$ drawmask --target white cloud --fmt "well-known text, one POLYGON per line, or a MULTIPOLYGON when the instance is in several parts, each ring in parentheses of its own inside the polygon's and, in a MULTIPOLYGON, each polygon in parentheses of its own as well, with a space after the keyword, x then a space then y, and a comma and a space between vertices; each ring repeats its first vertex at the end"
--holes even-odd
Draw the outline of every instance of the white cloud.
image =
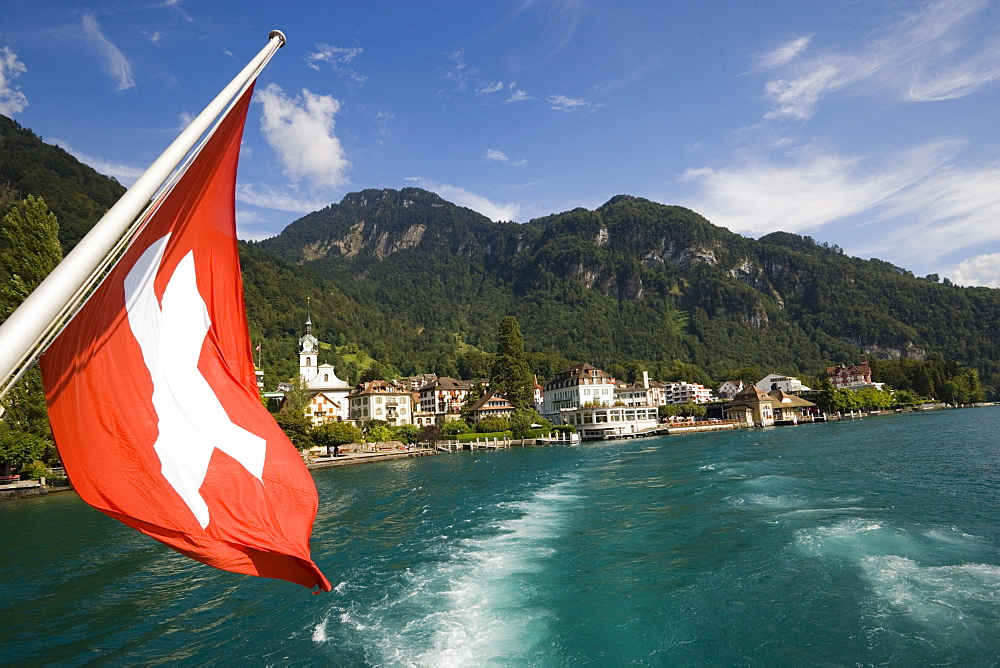
POLYGON ((561 94, 547 97, 546 101, 549 105, 550 109, 567 112, 583 111, 599 107, 604 105, 597 103, 593 103, 581 98, 571 98, 561 94))
POLYGON ((516 90, 511 92, 510 96, 503 103, 513 103, 531 99, 534 99, 528 94, 522 90, 516 90))
POLYGON ((492 82, 484 86, 483 88, 477 89, 476 94, 479 95, 486 95, 494 93, 502 90, 505 88, 505 84, 501 80, 496 82, 492 82))
POLYGON ((821 228, 824 237, 839 236, 838 242, 853 253, 865 255, 891 253, 893 262, 937 262, 948 255, 982 248, 986 244, 1000 244, 1000 230, 995 222, 1000 219, 1000 163, 960 169, 954 162, 967 147, 964 141, 946 139, 933 142, 879 160, 804 149, 791 155, 786 163, 749 161, 721 169, 687 169, 681 180, 694 185, 697 191, 690 205, 715 223, 739 232, 756 236, 779 230, 813 235, 821 228), (846 233, 844 226, 856 229, 846 233))
POLYGON ((261 129, 264 138, 277 153, 284 167, 285 174, 295 181, 308 180, 315 186, 323 188, 338 188, 348 183, 345 173, 349 164, 339 140, 334 134, 334 118, 340 109, 340 102, 332 97, 314 94, 304 88, 299 99, 286 96, 280 86, 272 83, 259 93, 257 99, 263 106, 261 129))
POLYGON ((280 189, 269 186, 256 186, 252 184, 237 184, 236 195, 236 201, 252 206, 275 210, 286 211, 298 213, 309 213, 323 208, 331 202, 313 197, 304 195, 293 188, 280 189))
POLYGON ((80 161, 102 174, 116 178, 122 185, 129 187, 145 172, 145 168, 116 163, 112 162, 77 151, 66 141, 56 138, 50 138, 46 140, 62 148, 80 161))
POLYGON ((135 82, 131 64, 121 51, 104 36, 94 16, 88 13, 83 16, 83 26, 88 42, 92 44, 102 58, 105 70, 116 82, 118 91, 131 89, 135 86, 135 82))
POLYGON ((330 46, 324 43, 317 43, 316 51, 308 53, 305 58, 307 66, 315 70, 319 70, 319 63, 327 63, 333 71, 352 80, 357 83, 364 83, 368 77, 360 74, 354 70, 343 66, 353 61, 358 56, 364 53, 363 49, 358 47, 347 48, 330 46))
POLYGON ((445 74, 443 78, 454 81, 458 90, 464 90, 468 87, 470 79, 477 75, 480 69, 468 66, 464 60, 465 50, 458 50, 445 54, 447 58, 453 62, 451 70, 445 74))
POLYGON ((951 273, 950 279, 960 285, 984 286, 994 288, 1000 288, 1000 252, 996 253, 984 254, 963 261, 951 273))
POLYGON ((765 96, 771 100, 773 108, 764 115, 769 120, 805 121, 815 113, 818 103, 826 96, 839 91, 867 88, 880 92, 891 91, 904 101, 921 102, 951 99, 968 95, 1000 80, 1000 31, 996 22, 981 15, 990 5, 986 0, 936 0, 885 29, 882 33, 862 47, 820 50, 812 58, 799 58, 810 43, 805 37, 790 42, 760 59, 768 67, 785 67, 784 76, 765 83, 765 96))
POLYGON ((454 203, 477 211, 495 222, 516 220, 520 211, 519 205, 513 204, 499 204, 492 202, 483 196, 477 195, 455 186, 437 183, 420 177, 408 177, 406 180, 414 183, 422 188, 435 192, 443 198, 454 203))
POLYGON ((0 112, 8 116, 12 116, 24 110, 28 105, 28 100, 14 80, 27 71, 26 66, 20 62, 17 56, 10 48, 5 46, 0 51, 0 112))
POLYGON ((515 160, 517 161, 512 160, 503 152, 495 149, 487 148, 484 155, 484 158, 491 161, 499 162, 503 164, 514 166, 521 166, 527 163, 526 159, 515 160))
POLYGON ((758 67, 762 69, 768 69, 788 64, 804 52, 813 37, 810 35, 797 38, 786 43, 768 53, 761 55, 758 59, 758 67))

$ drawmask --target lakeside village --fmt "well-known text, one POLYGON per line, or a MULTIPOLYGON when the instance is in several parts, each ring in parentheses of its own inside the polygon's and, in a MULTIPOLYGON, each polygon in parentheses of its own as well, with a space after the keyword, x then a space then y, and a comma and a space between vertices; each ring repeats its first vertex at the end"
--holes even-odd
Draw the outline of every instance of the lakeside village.
MULTIPOLYGON (((311 467, 343 465, 369 459, 414 456, 461 449, 508 447, 512 444, 573 442, 728 429, 789 425, 863 416, 862 402, 829 415, 814 400, 820 394, 794 377, 773 372, 753 384, 737 380, 725 381, 715 390, 694 382, 658 382, 644 372, 639 383, 620 382, 604 371, 586 363, 570 366, 542 385, 535 378, 530 406, 536 420, 518 425, 516 405, 490 384, 490 379, 462 380, 430 373, 396 380, 370 380, 353 386, 338 377, 333 365, 319 363, 319 344, 309 319, 299 343, 299 386, 283 382, 275 392, 264 392, 262 371, 258 368, 258 388, 311 467), (308 423, 311 438, 303 440, 303 432, 279 417, 288 412, 293 395, 298 395, 297 420, 308 423)), ((882 396, 882 404, 864 406, 870 413, 892 408, 891 395, 872 379, 872 370, 863 354, 857 364, 844 364, 826 369, 833 392, 882 396)), ((928 404, 924 408, 941 407, 945 404, 928 404)))
MULTIPOLYGON (((821 390, 814 390, 790 375, 771 373, 753 384, 739 380, 723 381, 715 391, 695 382, 658 382, 644 372, 639 382, 625 383, 586 362, 569 366, 542 385, 529 372, 516 319, 509 316, 501 326, 497 357, 490 379, 462 380, 430 373, 394 380, 368 380, 353 386, 338 377, 333 365, 319 363, 320 346, 308 317, 299 345, 297 382, 280 383, 276 392, 264 391, 263 370, 257 367, 257 383, 262 399, 311 469, 472 449, 562 443, 820 422, 902 410, 922 410, 948 407, 947 402, 920 403, 920 397, 909 391, 895 392, 872 380, 872 370, 863 354, 858 363, 827 367, 821 390)), ((61 468, 50 466, 58 458, 50 444, 34 434, 0 430, 0 500, 42 495, 70 487, 61 468)))

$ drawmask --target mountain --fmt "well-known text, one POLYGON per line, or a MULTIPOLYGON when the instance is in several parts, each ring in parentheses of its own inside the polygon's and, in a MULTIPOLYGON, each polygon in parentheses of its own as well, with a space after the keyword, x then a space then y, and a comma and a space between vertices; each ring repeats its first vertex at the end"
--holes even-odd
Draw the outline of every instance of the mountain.
MULTIPOLYGON (((1000 385, 1000 291, 986 288, 962 288, 919 277, 883 261, 857 259, 805 237, 778 232, 753 241, 716 226, 691 210, 618 195, 596 210, 576 209, 523 223, 497 223, 421 189, 364 190, 291 223, 277 238, 240 245, 252 339, 259 344, 268 388, 296 372, 296 344, 310 307, 319 340, 334 345, 321 354, 355 379, 367 351, 389 372, 436 372, 453 376, 482 377, 503 315, 518 317, 534 370, 544 379, 571 361, 587 361, 627 378, 647 369, 655 379, 678 378, 706 382, 753 371, 818 373, 829 364, 855 361, 861 351, 880 358, 942 356, 975 367, 992 394, 1000 385)), ((124 191, 122 186, 0 115, 0 210, 29 194, 41 196, 58 217, 63 248, 70 249, 124 191)))
POLYGON ((60 147, 44 143, 40 138, 8 117, 0 115, 0 203, 5 212, 14 201, 23 199, 29 194, 42 197, 50 210, 58 217, 60 228, 60 241, 66 251, 73 247, 92 226, 127 190, 114 179, 103 175, 79 161, 60 147))
MULTIPOLYGON (((377 305, 385 315, 420 332, 418 337, 396 345, 413 360, 433 362, 420 338, 446 340, 450 334, 473 346, 490 349, 501 316, 511 314, 519 318, 527 345, 540 351, 602 366, 623 365, 631 359, 664 374, 675 361, 695 364, 716 379, 745 367, 815 374, 829 363, 853 362, 861 351, 880 358, 943 356, 975 366, 990 389, 1000 385, 1000 341, 992 335, 1000 324, 1000 291, 987 288, 963 288, 914 275, 881 259, 861 260, 806 237, 778 232, 754 241, 714 225, 692 210, 622 195, 595 210, 577 209, 524 223, 497 223, 421 189, 363 190, 292 223, 277 237, 254 244, 258 249, 310 269, 330 280, 352 299, 377 305)), ((408 367, 407 360, 389 352, 392 363, 408 367)))

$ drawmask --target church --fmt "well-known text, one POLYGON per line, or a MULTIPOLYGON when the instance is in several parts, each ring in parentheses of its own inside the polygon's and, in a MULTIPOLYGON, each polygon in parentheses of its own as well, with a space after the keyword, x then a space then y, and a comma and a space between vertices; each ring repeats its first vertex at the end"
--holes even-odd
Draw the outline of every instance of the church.
POLYGON ((319 364, 319 341, 312 333, 311 314, 305 324, 305 333, 299 340, 299 371, 303 388, 309 394, 309 405, 307 413, 315 427, 327 422, 345 420, 349 418, 349 406, 347 395, 353 390, 347 382, 338 378, 332 364, 319 364))

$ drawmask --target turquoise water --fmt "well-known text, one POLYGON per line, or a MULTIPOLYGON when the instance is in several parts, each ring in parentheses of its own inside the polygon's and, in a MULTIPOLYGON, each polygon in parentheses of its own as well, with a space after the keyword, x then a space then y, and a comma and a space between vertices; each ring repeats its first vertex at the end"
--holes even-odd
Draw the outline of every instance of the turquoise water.
POLYGON ((0 553, 0 663, 264 665, 816 665, 891 664, 995 665, 1000 648, 1000 408, 883 417, 852 422, 442 456, 316 472, 321 504, 313 541, 313 555, 336 588, 318 597, 295 585, 223 573, 188 561, 85 506, 72 494, 0 504, 6 543, 0 553))

